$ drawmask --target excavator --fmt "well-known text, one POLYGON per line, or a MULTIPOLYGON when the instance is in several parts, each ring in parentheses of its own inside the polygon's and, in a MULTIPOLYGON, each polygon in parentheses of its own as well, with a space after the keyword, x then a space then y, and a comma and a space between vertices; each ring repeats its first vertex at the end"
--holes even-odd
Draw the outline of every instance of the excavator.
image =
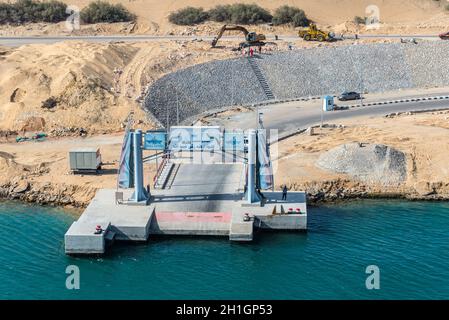
POLYGON ((266 36, 262 34, 258 34, 255 32, 250 32, 245 28, 241 26, 235 25, 224 25, 220 30, 218 34, 213 40, 211 44, 213 48, 214 48, 221 37, 223 36, 224 32, 229 31, 240 31, 244 34, 245 38, 245 42, 240 43, 239 49, 254 46, 259 46, 257 47, 265 46, 266 43, 264 41, 266 40, 266 36))

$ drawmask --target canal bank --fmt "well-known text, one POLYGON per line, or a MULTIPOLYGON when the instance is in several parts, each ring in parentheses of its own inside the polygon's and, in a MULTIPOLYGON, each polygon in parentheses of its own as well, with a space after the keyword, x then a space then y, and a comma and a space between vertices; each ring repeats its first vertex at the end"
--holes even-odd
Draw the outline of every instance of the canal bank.
MULTIPOLYGON (((336 180, 316 181, 309 182, 302 184, 293 183, 289 184, 291 190, 306 190, 309 205, 329 204, 349 200, 376 199, 405 199, 415 201, 445 201, 449 200, 449 194, 444 190, 447 186, 437 183, 428 183, 422 193, 418 193, 415 189, 406 187, 397 187, 389 190, 384 187, 368 185, 347 179, 334 179, 336 180)), ((15 200, 31 204, 46 205, 67 208, 86 208, 95 195, 97 189, 88 186, 44 183, 9 182, 0 186, 0 200, 15 200), (24 185, 26 189, 21 189, 24 185)))
MULTIPOLYGON (((286 183, 291 191, 306 190, 309 204, 331 202, 337 200, 373 198, 402 198, 414 200, 449 200, 449 190, 447 160, 449 154, 447 122, 448 114, 439 112, 410 115, 403 115, 386 118, 354 119, 343 123, 343 127, 328 128, 318 131, 312 136, 301 134, 282 141, 278 144, 278 170, 275 177, 276 190, 286 183), (383 143, 404 152, 407 158, 407 181, 401 185, 389 186, 367 183, 343 174, 330 173, 319 169, 315 164, 321 154, 335 147, 354 141, 359 141, 361 137, 365 137, 363 143, 383 143)), ((115 187, 117 165, 119 158, 123 132, 112 135, 93 136, 85 138, 71 138, 51 139, 42 142, 2 143, 0 155, 0 168, 3 174, 0 178, 0 199, 15 199, 33 203, 86 208, 98 189, 115 187), (106 170, 100 176, 91 175, 77 176, 68 174, 68 152, 71 147, 100 147, 106 170)), ((146 174, 152 177, 156 172, 152 165, 146 174)), ((282 112, 288 113, 290 106, 279 106, 282 112)), ((276 163, 277 155, 272 155, 276 163)))

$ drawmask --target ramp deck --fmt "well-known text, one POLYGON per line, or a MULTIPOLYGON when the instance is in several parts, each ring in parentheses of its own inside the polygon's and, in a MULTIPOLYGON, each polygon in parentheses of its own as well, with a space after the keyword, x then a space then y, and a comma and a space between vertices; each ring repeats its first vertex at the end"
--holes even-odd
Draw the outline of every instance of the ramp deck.
MULTIPOLYGON (((65 235, 65 250, 67 254, 103 254, 106 250, 107 244, 113 240, 146 241, 153 235, 194 235, 227 236, 232 241, 253 241, 254 228, 284 230, 305 230, 307 226, 307 217, 306 196, 304 192, 288 192, 288 201, 282 201, 282 192, 265 192, 266 199, 260 204, 247 206, 243 200, 242 189, 242 164, 211 164, 205 165, 181 164, 175 179, 169 189, 153 190, 148 206, 137 206, 115 203, 115 189, 101 189, 77 221, 73 223, 65 235), (104 231, 100 234, 94 234, 98 224, 104 231), (248 222, 243 218, 246 214, 251 218, 248 222)), ((130 198, 133 190, 124 190, 124 199, 130 198)))

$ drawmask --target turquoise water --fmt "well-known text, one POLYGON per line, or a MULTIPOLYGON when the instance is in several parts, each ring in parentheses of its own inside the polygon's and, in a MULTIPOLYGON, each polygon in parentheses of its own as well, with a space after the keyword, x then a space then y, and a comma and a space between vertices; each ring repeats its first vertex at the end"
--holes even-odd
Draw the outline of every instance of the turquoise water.
POLYGON ((115 244, 107 256, 100 258, 73 258, 65 256, 63 250, 63 235, 75 217, 64 210, 14 203, 0 203, 0 298, 5 299, 201 299, 385 299, 449 299, 449 204, 395 201, 361 201, 338 205, 310 208, 308 233, 269 233, 257 234, 257 241, 250 244, 234 244, 225 239, 195 238, 160 238, 143 245, 129 244, 115 244), (80 267, 81 290, 71 291, 65 288, 65 267, 73 264, 80 267), (365 267, 376 264, 380 269, 380 290, 370 291, 365 288, 365 267))

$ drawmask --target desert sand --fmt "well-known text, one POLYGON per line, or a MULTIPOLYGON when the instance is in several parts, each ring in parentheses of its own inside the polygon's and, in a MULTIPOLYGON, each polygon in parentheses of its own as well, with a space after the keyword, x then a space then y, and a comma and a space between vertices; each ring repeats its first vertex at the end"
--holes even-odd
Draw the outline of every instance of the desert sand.
MULTIPOLYGON (((250 0, 194 0, 172 1, 148 0, 109 0, 109 2, 122 4, 138 16, 139 21, 149 23, 155 23, 161 28, 167 27, 167 18, 170 12, 189 6, 198 7, 209 9, 217 5, 231 4, 236 2, 249 4, 255 3, 271 11, 285 4, 296 6, 304 10, 309 17, 320 24, 336 24, 353 19, 355 15, 362 16, 367 15, 364 9, 371 5, 375 5, 379 7, 381 20, 386 23, 397 22, 414 22, 417 20, 424 21, 432 18, 441 13, 442 6, 438 1, 430 0, 317 0, 313 1, 307 0, 262 0, 258 1, 250 0)), ((68 4, 74 4, 82 8, 88 4, 91 0, 78 0, 76 1, 62 0, 68 4)))
POLYGON ((191 65, 215 59, 222 59, 234 56, 231 51, 223 50, 209 51, 210 45, 203 42, 180 41, 175 42, 107 43, 93 43, 77 41, 68 41, 49 45, 28 45, 17 48, 0 48, 0 132, 13 131, 22 135, 28 132, 43 131, 55 136, 77 133, 81 127, 90 134, 119 131, 123 129, 129 112, 134 111, 136 121, 150 127, 154 125, 140 106, 140 101, 148 85, 166 73, 191 65), (53 97, 57 102, 56 106, 50 109, 42 108, 43 101, 53 97))
MULTIPOLYGON (((305 11, 308 17, 317 23, 320 27, 337 32, 357 32, 415 34, 437 34, 449 26, 449 11, 445 10, 446 1, 424 0, 291 0, 263 0, 259 1, 249 0, 196 0, 174 1, 146 0, 108 0, 112 3, 121 3, 138 17, 136 23, 98 24, 82 26, 81 30, 77 30, 72 33, 67 30, 64 22, 53 24, 40 23, 17 26, 0 26, 0 35, 5 36, 34 35, 77 34, 146 34, 165 35, 169 34, 198 35, 213 35, 217 32, 219 24, 209 22, 193 27, 176 26, 168 22, 168 17, 171 12, 188 6, 201 7, 208 9, 220 4, 241 3, 255 3, 273 12, 277 8, 285 4, 297 6, 305 11), (372 16, 375 13, 380 19, 380 29, 368 30, 356 27, 352 22, 355 16, 365 17, 372 16)), ((251 26, 248 28, 269 34, 296 34, 293 28, 283 27, 251 26)), ((81 9, 88 4, 91 0, 80 0, 76 1, 62 0, 68 4, 77 6, 81 9)))
POLYGON ((338 123, 339 128, 330 128, 316 129, 314 135, 301 134, 280 142, 278 147, 277 174, 276 184, 280 186, 284 184, 295 190, 307 190, 312 194, 326 193, 327 200, 356 196, 397 196, 415 199, 436 199, 449 197, 449 172, 447 161, 449 154, 449 111, 444 111, 418 114, 402 115, 390 118, 381 117, 373 118, 356 118, 338 123), (317 165, 317 160, 321 154, 335 147, 352 142, 383 144, 397 149, 405 153, 407 164, 407 180, 400 185, 389 185, 366 184, 345 174, 340 174, 322 169, 317 165))

